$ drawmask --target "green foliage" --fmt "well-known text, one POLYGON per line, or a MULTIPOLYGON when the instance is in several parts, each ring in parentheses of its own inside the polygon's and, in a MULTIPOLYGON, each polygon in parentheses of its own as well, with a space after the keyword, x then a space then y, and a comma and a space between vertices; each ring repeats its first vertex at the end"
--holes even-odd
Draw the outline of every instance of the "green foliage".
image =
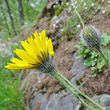
MULTIPOLYGON (((91 67, 91 70, 95 71, 93 72, 95 73, 91 73, 92 78, 93 77, 96 76, 97 73, 102 71, 104 66, 106 66, 106 64, 103 58, 99 52, 98 54, 95 50, 91 50, 89 49, 85 46, 84 46, 82 41, 79 42, 79 45, 74 46, 78 49, 78 50, 80 54, 81 55, 77 56, 77 58, 84 57, 85 59, 84 64, 91 67)), ((107 33, 102 33, 102 43, 101 41, 102 45, 103 46, 107 46, 110 42, 110 36, 107 35, 107 33)), ((108 49, 104 49, 104 53, 106 56, 109 61, 110 59, 110 50, 108 49)))
POLYGON ((0 110, 26 110, 26 106, 24 102, 24 96, 23 98, 22 88, 20 88, 21 73, 20 70, 14 71, 16 70, 9 70, 4 68, 4 67, 9 60, 10 59, 9 56, 5 57, 3 55, 1 56, 0 54, 0 63, 1 61, 0 68, 0 110), (20 74, 17 74, 18 73, 20 74))
POLYGON ((76 27, 79 22, 80 22, 77 16, 73 16, 75 17, 71 16, 67 18, 66 21, 66 25, 64 26, 64 30, 65 34, 64 32, 65 35, 66 33, 68 40, 72 40, 72 39, 76 34, 78 32, 78 28, 76 27))
POLYGON ((108 35, 106 34, 108 33, 103 32, 102 35, 102 45, 105 46, 108 44, 109 44, 110 40, 110 36, 108 35))
POLYGON ((20 80, 20 76, 16 76, 16 80, 13 80, 11 76, 10 77, 8 73, 7 75, 10 79, 4 81, 3 79, 7 78, 6 77, 6 75, 4 78, 4 74, 0 74, 0 77, 2 77, 2 80, 0 80, 0 110, 14 110, 12 109, 17 110, 26 110, 26 108, 23 97, 22 91, 19 86, 20 80))
POLYGON ((55 10, 55 15, 57 16, 62 12, 64 8, 67 8, 66 1, 65 2, 64 0, 63 5, 56 5, 55 10))
MULTIPOLYGON (((31 27, 34 25, 30 25, 28 24, 32 24, 33 21, 36 21, 37 17, 37 16, 42 10, 47 1, 48 0, 22 0, 23 11, 24 19, 24 24, 22 27, 21 24, 19 12, 18 0, 8 0, 9 5, 11 12, 14 22, 15 26, 15 29, 17 33, 18 36, 22 31, 24 27, 31 27)), ((14 34, 11 24, 11 21, 9 17, 8 12, 6 5, 5 0, 1 0, 1 4, 0 5, 2 5, 7 21, 7 25, 9 26, 9 29, 11 33, 11 36, 9 36, 9 31, 8 33, 7 26, 6 27, 4 17, 2 11, 1 9, 0 11, 0 28, 1 26, 0 31, 0 38, 7 40, 8 37, 12 38, 17 37, 14 34)))
MULTIPOLYGON (((92 109, 93 110, 99 110, 101 109, 95 108, 92 109)), ((90 110, 90 109, 86 109, 86 110, 90 110)))

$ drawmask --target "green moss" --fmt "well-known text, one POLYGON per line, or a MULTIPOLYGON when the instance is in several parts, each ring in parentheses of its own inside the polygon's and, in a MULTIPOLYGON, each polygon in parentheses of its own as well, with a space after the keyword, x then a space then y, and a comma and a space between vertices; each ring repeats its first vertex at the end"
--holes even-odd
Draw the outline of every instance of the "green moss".
POLYGON ((107 11, 106 14, 108 16, 110 16, 110 11, 107 11))
POLYGON ((64 8, 67 8, 66 1, 62 3, 64 4, 62 5, 56 5, 55 10, 55 15, 57 16, 62 12, 64 8))

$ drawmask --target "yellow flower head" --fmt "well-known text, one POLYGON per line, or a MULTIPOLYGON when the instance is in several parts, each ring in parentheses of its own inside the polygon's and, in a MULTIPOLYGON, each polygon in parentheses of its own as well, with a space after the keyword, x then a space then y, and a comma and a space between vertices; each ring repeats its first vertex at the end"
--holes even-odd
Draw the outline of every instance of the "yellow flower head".
POLYGON ((50 38, 46 37, 45 32, 47 31, 43 30, 42 32, 38 34, 36 30, 33 34, 33 36, 27 38, 27 40, 23 41, 21 41, 21 43, 24 49, 17 49, 14 51, 19 58, 20 59, 16 58, 12 58, 10 61, 13 63, 8 63, 6 67, 5 65, 5 68, 10 69, 20 69, 31 68, 35 68, 42 69, 42 65, 44 65, 45 63, 46 66, 51 63, 50 59, 52 59, 49 57, 54 55, 54 54, 52 42, 50 38))
POLYGON ((8 41, 12 40, 10 39, 12 38, 8 37, 8 41))

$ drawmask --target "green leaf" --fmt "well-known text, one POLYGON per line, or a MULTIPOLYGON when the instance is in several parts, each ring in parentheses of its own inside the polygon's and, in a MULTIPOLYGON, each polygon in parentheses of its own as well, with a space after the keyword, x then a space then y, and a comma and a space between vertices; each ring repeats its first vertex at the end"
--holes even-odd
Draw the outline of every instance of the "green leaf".
POLYGON ((91 73, 91 75, 90 73, 91 77, 96 77, 97 75, 97 73, 91 73))
POLYGON ((95 67, 91 67, 91 70, 96 70, 98 68, 95 67))
POLYGON ((102 39, 101 43, 104 47, 105 46, 108 44, 109 44, 110 40, 110 36, 106 35, 108 34, 104 32, 102 34, 102 39))
POLYGON ((79 48, 79 45, 75 45, 74 47, 79 48))
POLYGON ((105 49, 104 52, 105 55, 108 60, 109 64, 110 62, 110 50, 109 49, 105 49))
POLYGON ((98 53, 97 55, 96 51, 92 51, 90 52, 91 58, 93 58, 97 57, 98 53))
POLYGON ((100 72, 103 70, 101 69, 97 70, 100 72))
POLYGON ((84 50, 84 54, 85 52, 86 54, 90 52, 90 50, 88 48, 84 50))
POLYGON ((97 67, 99 70, 103 68, 105 64, 105 62, 101 55, 99 55, 97 62, 97 67))
POLYGON ((79 56, 75 57, 78 59, 82 57, 80 54, 79 56))
POLYGON ((95 62, 93 58, 90 57, 88 58, 84 61, 84 64, 89 66, 95 64, 95 62))

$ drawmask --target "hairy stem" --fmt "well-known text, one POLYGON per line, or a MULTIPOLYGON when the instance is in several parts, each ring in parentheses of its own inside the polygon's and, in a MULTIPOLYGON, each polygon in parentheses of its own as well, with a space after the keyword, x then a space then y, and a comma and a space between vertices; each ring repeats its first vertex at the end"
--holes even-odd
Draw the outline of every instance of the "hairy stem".
POLYGON ((62 79, 63 78, 59 76, 56 71, 55 71, 53 75, 56 79, 68 89, 80 102, 90 110, 95 110, 93 108, 86 103, 73 91, 70 86, 68 86, 66 82, 62 79))
MULTIPOLYGON (((76 8, 75 4, 74 3, 75 12, 79 18, 82 25, 84 28, 84 23, 79 13, 76 8)), ((74 2, 74 1, 73 0, 73 2, 74 2)))
POLYGON ((87 99, 95 105, 102 110, 106 110, 105 109, 93 100, 82 92, 78 89, 67 79, 60 73, 57 71, 57 73, 63 80, 67 82, 69 86, 70 86, 74 89, 81 95, 87 99))
POLYGON ((110 65, 105 55, 104 55, 102 47, 100 47, 98 51, 100 52, 105 61, 108 66, 109 68, 110 66, 110 65))

